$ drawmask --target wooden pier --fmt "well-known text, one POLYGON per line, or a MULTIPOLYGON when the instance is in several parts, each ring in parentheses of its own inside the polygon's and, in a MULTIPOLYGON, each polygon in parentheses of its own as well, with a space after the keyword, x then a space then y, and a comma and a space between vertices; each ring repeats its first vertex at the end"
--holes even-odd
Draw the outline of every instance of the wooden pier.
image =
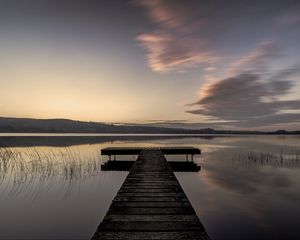
MULTIPOLYGON (((209 239, 205 230, 174 174, 165 157, 161 149, 140 149, 138 152, 138 157, 120 189, 113 201, 106 215, 92 238, 93 240, 100 239, 176 239, 209 239)), ((196 151, 190 149, 193 155, 196 151)), ((187 154, 187 148, 183 154, 187 154)), ((177 152, 178 148, 172 152, 177 152)))

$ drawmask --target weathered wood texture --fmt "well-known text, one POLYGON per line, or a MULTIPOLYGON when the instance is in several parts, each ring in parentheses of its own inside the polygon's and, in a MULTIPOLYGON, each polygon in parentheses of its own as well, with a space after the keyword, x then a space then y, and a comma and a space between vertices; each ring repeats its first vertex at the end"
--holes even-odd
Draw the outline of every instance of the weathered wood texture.
POLYGON ((104 219, 99 226, 92 239, 94 240, 103 239, 209 239, 203 226, 196 215, 194 210, 166 160, 161 150, 142 150, 127 177, 113 201, 104 219))

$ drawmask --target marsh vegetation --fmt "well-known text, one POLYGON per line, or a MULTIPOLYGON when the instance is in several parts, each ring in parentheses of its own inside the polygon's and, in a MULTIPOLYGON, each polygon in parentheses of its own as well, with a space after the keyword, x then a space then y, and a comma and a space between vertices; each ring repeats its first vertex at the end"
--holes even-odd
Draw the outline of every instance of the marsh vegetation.
POLYGON ((232 161, 237 164, 247 167, 259 167, 263 166, 284 167, 292 168, 296 167, 300 167, 300 151, 292 152, 285 152, 281 151, 277 153, 275 152, 257 152, 251 151, 253 152, 241 153, 235 153, 232 158, 232 161))
POLYGON ((95 156, 89 155, 89 157, 83 156, 79 150, 78 151, 68 148, 64 148, 54 151, 40 151, 34 148, 27 148, 26 151, 22 151, 12 148, 0 148, 0 184, 5 185, 4 190, 10 194, 16 194, 26 190, 26 192, 31 192, 35 190, 49 188, 54 182, 58 181, 66 183, 68 187, 67 190, 70 191, 73 181, 83 181, 98 176, 101 170, 101 161, 100 156, 95 156))

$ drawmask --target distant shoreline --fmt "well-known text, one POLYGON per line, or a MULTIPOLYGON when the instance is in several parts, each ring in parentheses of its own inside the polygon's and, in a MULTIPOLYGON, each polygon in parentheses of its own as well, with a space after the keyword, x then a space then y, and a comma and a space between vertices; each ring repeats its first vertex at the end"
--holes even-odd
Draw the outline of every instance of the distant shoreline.
POLYGON ((168 134, 171 135, 184 135, 188 136, 193 135, 267 135, 300 135, 300 130, 294 131, 278 130, 274 131, 234 130, 217 130, 210 128, 194 129, 165 127, 142 125, 137 124, 135 125, 126 125, 91 122, 78 121, 67 119, 42 119, 20 118, 10 118, 0 117, 0 136, 7 135, 11 136, 14 135, 23 135, 27 134, 31 136, 35 134, 38 135, 57 135, 64 134, 64 136, 69 135, 89 135, 94 136, 99 135, 103 136, 120 135, 151 135, 155 136, 168 134))
POLYGON ((131 137, 140 136, 154 136, 152 137, 159 136, 166 137, 170 136, 170 137, 174 136, 191 137, 196 137, 215 136, 213 137, 222 136, 232 136, 236 135, 240 136, 267 135, 281 136, 288 135, 300 135, 300 133, 288 132, 284 133, 268 132, 250 133, 252 132, 246 133, 198 133, 200 134, 194 133, 185 133, 187 134, 179 133, 59 133, 61 132, 55 133, 46 133, 48 132, 42 133, 28 133, 26 132, 22 133, 14 132, 12 133, 0 132, 0 137, 56 137, 82 137, 116 137, 121 136, 128 137, 133 136, 131 137))
POLYGON ((287 137, 289 136, 300 137, 300 134, 257 134, 123 134, 125 133, 115 134, 117 133, 111 134, 106 133, 104 134, 98 134, 58 133, 22 133, 24 134, 16 133, 0 133, 0 148, 21 147, 38 147, 42 146, 65 147, 71 147, 69 146, 88 144, 88 145, 97 144, 118 142, 127 141, 143 142, 144 141, 150 142, 156 140, 167 141, 171 139, 187 139, 186 141, 189 142, 188 139, 196 139, 196 138, 210 141, 216 138, 245 138, 266 137, 287 137))

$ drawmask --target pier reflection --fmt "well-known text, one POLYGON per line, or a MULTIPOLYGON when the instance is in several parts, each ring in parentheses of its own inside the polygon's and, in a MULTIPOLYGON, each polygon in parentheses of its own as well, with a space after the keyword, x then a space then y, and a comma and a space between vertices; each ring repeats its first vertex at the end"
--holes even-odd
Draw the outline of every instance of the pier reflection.
MULTIPOLYGON (((120 160, 110 160, 101 165, 101 170, 104 171, 130 171, 134 163, 134 161, 120 160)), ((199 172, 201 169, 201 167, 195 163, 193 162, 188 162, 172 161, 168 161, 168 163, 174 172, 199 172)))

